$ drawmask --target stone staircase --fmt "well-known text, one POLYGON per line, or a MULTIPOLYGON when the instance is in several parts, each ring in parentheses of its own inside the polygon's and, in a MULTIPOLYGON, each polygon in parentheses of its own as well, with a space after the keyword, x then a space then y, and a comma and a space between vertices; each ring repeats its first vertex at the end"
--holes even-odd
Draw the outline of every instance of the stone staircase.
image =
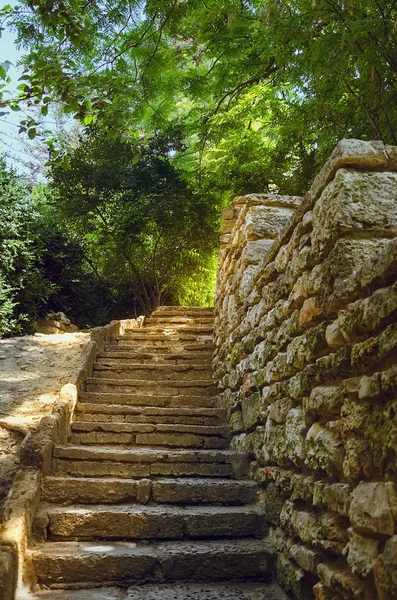
POLYGON ((128 330, 97 356, 92 378, 87 379, 85 392, 80 395, 67 445, 55 447, 51 475, 45 478, 41 503, 33 524, 34 541, 28 553, 28 562, 37 579, 35 598, 61 598, 67 600, 120 600, 214 598, 269 600, 284 598, 271 582, 271 554, 262 538, 264 521, 260 508, 255 504, 257 485, 246 478, 247 465, 244 457, 228 449, 229 435, 223 410, 215 407, 216 388, 211 375, 213 309, 173 307, 162 307, 146 320, 143 328, 128 330))

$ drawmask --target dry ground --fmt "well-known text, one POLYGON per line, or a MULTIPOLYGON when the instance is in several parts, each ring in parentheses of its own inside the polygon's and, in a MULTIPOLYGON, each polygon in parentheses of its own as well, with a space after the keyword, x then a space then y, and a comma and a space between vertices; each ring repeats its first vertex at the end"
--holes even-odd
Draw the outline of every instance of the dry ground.
POLYGON ((19 465, 19 448, 27 430, 34 430, 42 417, 51 413, 53 405, 57 400, 62 386, 68 382, 73 374, 80 356, 90 337, 89 333, 74 333, 72 334, 47 335, 41 334, 0 340, 0 518, 2 505, 7 494, 19 465))

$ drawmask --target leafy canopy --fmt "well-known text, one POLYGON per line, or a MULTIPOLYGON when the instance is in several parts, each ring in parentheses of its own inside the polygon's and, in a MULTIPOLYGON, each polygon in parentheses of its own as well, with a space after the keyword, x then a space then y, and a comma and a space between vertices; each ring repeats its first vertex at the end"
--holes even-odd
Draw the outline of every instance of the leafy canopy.
MULTIPOLYGON (((220 160, 237 164, 243 159, 253 165, 231 183, 241 190, 243 180, 248 177, 248 188, 258 180, 259 165, 256 156, 262 154, 263 181, 278 189, 282 188, 281 176, 269 173, 277 164, 286 172, 287 190, 294 179, 306 186, 314 171, 340 137, 378 138, 395 145, 397 136, 396 87, 397 60, 396 5, 388 0, 296 0, 287 3, 282 0, 189 0, 109 0, 97 2, 78 0, 21 0, 16 9, 3 8, 3 22, 12 24, 26 53, 20 99, 41 106, 42 115, 46 116, 49 103, 53 101, 88 127, 97 122, 109 133, 163 130, 166 123, 182 122, 188 145, 205 177, 213 168, 218 169, 220 160), (242 133, 246 142, 237 143, 242 133)), ((37 131, 36 123, 25 121, 21 127, 33 137, 37 131)), ((9 106, 16 108, 18 103, 10 100, 9 106)), ((6 78, 6 64, 0 76, 6 78)))

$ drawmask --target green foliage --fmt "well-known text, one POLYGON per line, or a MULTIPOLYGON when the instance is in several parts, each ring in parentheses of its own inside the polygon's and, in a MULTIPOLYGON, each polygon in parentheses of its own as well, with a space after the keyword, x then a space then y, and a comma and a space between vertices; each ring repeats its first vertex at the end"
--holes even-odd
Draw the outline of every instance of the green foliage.
POLYGON ((53 168, 53 186, 57 208, 84 248, 86 258, 97 278, 110 284, 131 287, 131 295, 144 313, 148 314, 167 298, 183 298, 200 303, 209 299, 201 289, 208 287, 207 281, 212 279, 213 252, 217 244, 218 207, 192 191, 182 177, 172 158, 181 143, 178 138, 162 135, 153 137, 138 149, 135 140, 108 139, 98 131, 92 131, 70 155, 70 170, 53 168), (200 290, 192 285, 189 277, 201 282, 200 290), (139 150, 139 161, 135 160, 139 150))
MULTIPOLYGON (((195 170, 200 169, 200 182, 207 183, 219 194, 226 189, 229 194, 259 186, 275 190, 300 192, 306 187, 336 141, 342 137, 378 138, 395 145, 397 137, 397 113, 395 109, 397 87, 396 34, 397 6, 387 0, 340 1, 336 0, 295 0, 289 3, 279 0, 215 0, 182 2, 175 0, 110 0, 105 3, 74 1, 23 0, 15 9, 3 8, 3 21, 13 25, 27 53, 23 61, 25 69, 19 97, 31 105, 40 104, 45 116, 48 102, 55 101, 88 128, 99 122, 110 136, 143 128, 147 132, 165 129, 170 122, 182 122, 190 154, 187 162, 190 166, 195 153, 195 170), (220 176, 220 181, 212 176, 214 168, 220 176)), ((39 130, 30 120, 21 126, 32 138, 39 130)), ((68 164, 55 147, 54 161, 58 164, 68 164)), ((18 109, 18 102, 14 98, 8 102, 9 108, 18 109)))

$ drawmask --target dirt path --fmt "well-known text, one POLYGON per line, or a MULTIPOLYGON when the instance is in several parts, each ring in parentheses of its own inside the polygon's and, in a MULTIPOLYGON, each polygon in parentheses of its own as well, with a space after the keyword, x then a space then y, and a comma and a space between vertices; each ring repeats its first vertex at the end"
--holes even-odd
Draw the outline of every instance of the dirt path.
POLYGON ((27 430, 34 430, 43 416, 50 414, 63 385, 68 382, 76 367, 79 358, 90 337, 89 333, 72 333, 74 334, 52 335, 38 334, 31 336, 0 340, 0 516, 3 502, 7 494, 19 465, 19 448, 27 430))

